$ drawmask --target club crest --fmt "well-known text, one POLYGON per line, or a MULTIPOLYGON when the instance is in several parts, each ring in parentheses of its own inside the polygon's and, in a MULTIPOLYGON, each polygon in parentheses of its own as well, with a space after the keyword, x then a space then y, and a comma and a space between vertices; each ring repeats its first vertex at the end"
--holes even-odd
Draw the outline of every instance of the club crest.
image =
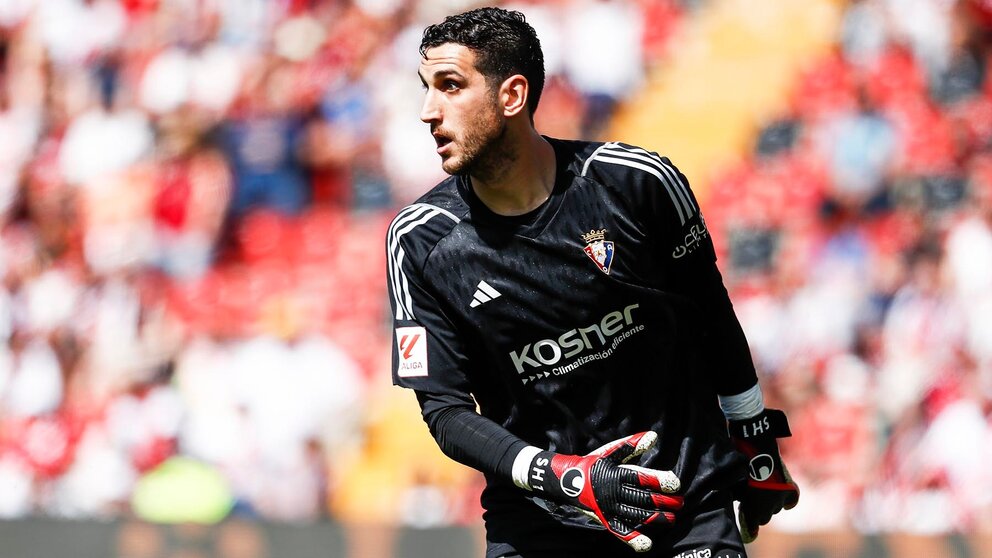
POLYGON ((606 229, 595 230, 582 234, 582 238, 587 243, 583 249, 586 254, 604 273, 609 274, 611 267, 614 254, 614 242, 605 240, 606 229))

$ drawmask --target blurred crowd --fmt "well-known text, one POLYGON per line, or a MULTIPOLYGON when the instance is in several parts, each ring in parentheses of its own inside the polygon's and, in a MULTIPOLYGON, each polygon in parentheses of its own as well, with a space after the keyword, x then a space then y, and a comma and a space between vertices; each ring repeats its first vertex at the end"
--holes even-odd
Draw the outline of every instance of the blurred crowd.
MULTIPOLYGON (((144 496, 182 459, 210 469, 227 495, 220 513, 292 522, 334 518, 437 526, 476 518, 478 478, 400 434, 411 429, 431 443, 411 401, 388 389, 390 344, 383 237, 392 214, 442 178, 432 139, 417 117, 422 95, 415 73, 422 27, 478 2, 395 0, 0 0, 0 495, 0 519, 37 515, 108 518, 148 512, 144 496)), ((798 509, 775 519, 777 529, 856 529, 931 533, 992 528, 992 201, 992 79, 988 79, 992 6, 979 0, 866 0, 847 2, 835 52, 810 63, 778 118, 757 131, 753 153, 700 185, 701 202, 765 388, 767 403, 787 410, 796 436, 784 444, 786 459, 804 492, 798 509)), ((549 79, 537 117, 538 129, 551 136, 601 138, 618 106, 676 52, 671 37, 705 2, 666 0, 520 0, 502 5, 524 11, 544 44, 549 79)))
MULTIPOLYGON (((153 520, 202 520, 230 514, 276 520, 364 517, 374 486, 394 487, 375 519, 410 512, 437 494, 397 475, 402 466, 393 455, 381 479, 362 482, 370 448, 384 447, 369 431, 389 379, 389 317, 385 288, 384 230, 396 210, 442 178, 431 137, 417 117, 422 94, 415 74, 422 28, 473 3, 400 0, 0 0, 0 509, 0 519, 40 515, 75 518, 112 518, 134 513, 153 520)), ((663 57, 666 41, 684 8, 667 0, 635 2, 565 1, 519 4, 543 36, 550 78, 541 122, 551 135, 595 135, 626 92, 635 90, 650 65, 663 57), (601 35, 603 48, 593 48, 587 37, 601 35)), ((449 522, 448 506, 417 521, 449 522)), ((458 472, 455 487, 471 479, 458 472)))
POLYGON ((756 135, 753 152, 740 164, 722 171, 713 183, 703 211, 718 243, 736 309, 747 332, 769 404, 787 409, 795 436, 784 443, 786 460, 804 492, 797 509, 774 519, 777 528, 800 531, 852 527, 869 532, 902 531, 923 534, 992 530, 992 330, 992 78, 992 2, 863 0, 846 3, 835 51, 810 62, 792 92, 790 103, 756 135))

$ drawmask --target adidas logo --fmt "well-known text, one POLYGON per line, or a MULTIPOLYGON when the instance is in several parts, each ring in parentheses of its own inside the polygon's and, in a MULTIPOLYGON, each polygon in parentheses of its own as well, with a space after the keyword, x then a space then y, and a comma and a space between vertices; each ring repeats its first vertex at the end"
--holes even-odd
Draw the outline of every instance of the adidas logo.
POLYGON ((470 307, 474 308, 480 305, 498 297, 502 294, 483 280, 480 281, 474 294, 473 299, 470 304, 470 307))

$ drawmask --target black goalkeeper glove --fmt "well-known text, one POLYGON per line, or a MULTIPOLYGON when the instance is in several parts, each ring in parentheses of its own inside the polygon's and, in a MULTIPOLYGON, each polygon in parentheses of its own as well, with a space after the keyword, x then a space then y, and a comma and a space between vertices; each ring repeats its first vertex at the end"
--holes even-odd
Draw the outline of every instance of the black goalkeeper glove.
POLYGON ((528 474, 529 485, 533 490, 541 492, 549 499, 561 504, 572 505, 593 516, 610 532, 639 552, 648 551, 652 545, 651 539, 636 529, 650 523, 668 525, 675 521, 675 512, 683 507, 683 497, 673 495, 681 489, 679 480, 675 473, 624 464, 653 447, 657 439, 657 433, 647 431, 616 440, 584 456, 566 455, 548 451, 537 453, 531 461, 528 474))
POLYGON ((789 474, 780 456, 777 439, 792 436, 785 414, 781 410, 767 409, 751 419, 729 421, 729 433, 737 449, 749 459, 749 479, 738 495, 739 505, 738 516, 741 535, 745 543, 752 543, 758 535, 759 527, 769 522, 772 516, 783 509, 792 509, 798 503, 800 490, 789 474))

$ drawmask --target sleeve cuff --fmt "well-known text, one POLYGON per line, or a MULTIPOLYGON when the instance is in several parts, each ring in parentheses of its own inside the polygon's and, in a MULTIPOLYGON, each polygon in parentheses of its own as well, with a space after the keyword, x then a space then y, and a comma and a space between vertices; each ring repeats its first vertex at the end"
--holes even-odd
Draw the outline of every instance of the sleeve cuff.
POLYGON ((760 385, 756 383, 752 388, 740 394, 728 396, 719 396, 719 402, 725 416, 729 420, 743 420, 751 418, 761 413, 765 409, 760 385))

